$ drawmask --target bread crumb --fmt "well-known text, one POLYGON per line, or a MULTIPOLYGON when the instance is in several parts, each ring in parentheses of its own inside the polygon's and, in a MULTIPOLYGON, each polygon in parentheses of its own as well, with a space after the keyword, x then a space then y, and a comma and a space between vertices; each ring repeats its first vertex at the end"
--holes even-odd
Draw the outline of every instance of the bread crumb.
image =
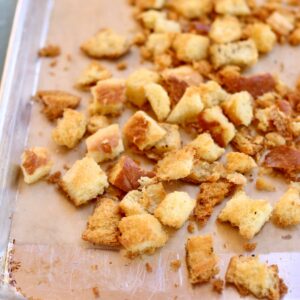
POLYGON ((258 177, 256 181, 256 189, 262 191, 267 191, 272 192, 276 190, 276 188, 272 183, 268 181, 264 178, 262 177, 258 177))
POLYGON ((218 279, 214 279, 212 282, 212 286, 214 291, 220 294, 222 294, 224 287, 224 280, 218 279))
POLYGON ((145 265, 146 271, 149 273, 151 273, 153 270, 151 265, 147 262, 145 265))
POLYGON ((187 231, 190 233, 194 233, 195 229, 195 227, 194 223, 189 223, 187 227, 187 231))
POLYGON ((128 62, 119 62, 117 65, 117 69, 121 71, 126 70, 128 66, 127 63, 128 62))
POLYGON ((170 266, 174 272, 178 271, 178 270, 181 266, 181 262, 178 258, 177 260, 174 260, 170 262, 170 266))
POLYGON ((244 242, 243 247, 246 251, 251 252, 255 250, 257 245, 257 243, 252 243, 248 242, 246 243, 245 244, 244 242))
POLYGON ((55 172, 47 177, 47 182, 50 184, 57 184, 60 180, 61 176, 61 172, 60 171, 56 171, 58 172, 55 172))
POLYGON ((59 46, 57 45, 52 45, 50 44, 40 49, 38 52, 39 57, 56 57, 60 55, 61 54, 61 50, 59 46))
POLYGON ((288 234, 280 237, 284 240, 288 240, 292 239, 292 235, 288 234))
POLYGON ((56 66, 58 62, 57 59, 55 59, 51 61, 49 65, 51 68, 55 67, 56 66))
POLYGON ((93 287, 92 290, 95 298, 99 298, 100 297, 100 293, 98 287, 93 287))

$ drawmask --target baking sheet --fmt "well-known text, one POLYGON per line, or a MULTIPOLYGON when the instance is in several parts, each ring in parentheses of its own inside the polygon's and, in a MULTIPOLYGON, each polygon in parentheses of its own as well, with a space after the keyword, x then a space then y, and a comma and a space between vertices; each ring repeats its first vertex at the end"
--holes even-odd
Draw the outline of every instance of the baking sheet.
MULTIPOLYGON (((76 208, 50 185, 42 181, 30 186, 24 184, 21 176, 19 183, 12 186, 12 192, 18 191, 12 221, 10 241, 15 241, 11 255, 11 263, 17 267, 12 274, 12 283, 28 298, 48 300, 61 299, 93 299, 97 297, 96 287, 103 299, 185 299, 192 299, 200 297, 204 299, 238 299, 239 295, 234 288, 227 287, 221 296, 213 292, 209 283, 192 288, 188 282, 184 258, 184 246, 188 234, 185 226, 170 237, 167 245, 151 256, 130 260, 124 257, 123 251, 119 252, 97 249, 82 241, 80 237, 93 205, 76 208), (170 262, 175 259, 180 259, 183 265, 176 273, 170 269, 170 262), (147 261, 154 270, 149 274, 144 266, 147 261)), ((30 22, 30 28, 38 27, 35 38, 35 44, 26 46, 31 49, 27 56, 32 59, 24 64, 32 81, 26 79, 20 91, 21 103, 18 114, 25 116, 23 122, 16 122, 16 132, 20 135, 18 147, 15 151, 14 162, 18 162, 25 140, 27 146, 43 146, 48 148, 52 154, 55 164, 53 171, 63 170, 63 164, 70 165, 85 154, 84 142, 74 150, 69 152, 57 147, 51 140, 50 135, 54 125, 50 123, 39 112, 41 108, 37 103, 30 102, 30 92, 35 91, 34 78, 38 78, 38 89, 61 89, 82 95, 80 110, 85 110, 90 98, 90 93, 80 93, 73 88, 74 82, 89 61, 79 50, 80 43, 101 28, 109 27, 133 37, 135 25, 131 17, 131 10, 126 0, 90 0, 86 1, 70 0, 49 1, 45 0, 27 0, 22 4, 36 9, 24 19, 40 14, 40 18, 30 22), (40 72, 38 74, 40 61, 36 57, 36 50, 43 41, 43 35, 47 32, 47 42, 61 45, 62 53, 55 68, 49 67, 50 59, 42 59, 40 72), (31 115, 27 137, 25 129, 18 128, 28 122, 30 109, 31 115), (71 62, 66 56, 72 56, 71 62)), ((267 223, 259 234, 252 240, 258 243, 254 253, 261 254, 261 259, 278 264, 281 276, 289 287, 289 292, 285 299, 300 299, 300 242, 300 231, 298 227, 286 230, 279 229, 271 223, 267 223)), ((194 234, 212 233, 214 238, 215 252, 219 255, 221 272, 218 276, 223 277, 229 260, 232 255, 244 253, 243 246, 244 240, 238 235, 237 231, 228 225, 215 222, 217 214, 226 203, 221 203, 215 210, 207 225, 203 229, 196 230, 194 234)), ((294 84, 300 70, 295 64, 300 48, 278 47, 273 52, 262 60, 251 72, 268 71, 280 74, 283 81, 294 84)), ((118 61, 127 61, 129 68, 124 71, 118 71, 114 63, 102 61, 113 73, 115 77, 126 78, 131 71, 140 66, 140 58, 137 50, 133 49, 130 54, 118 61)), ((268 199, 272 204, 276 201, 285 188, 284 183, 276 180, 277 193, 257 192, 253 182, 248 185, 246 190, 252 197, 268 199)), ((198 193, 198 187, 187 186, 186 190, 194 196, 198 193)), ((125 111, 120 121, 121 126, 130 113, 125 111)), ((33 39, 31 31, 25 33, 33 39)), ((175 185, 169 189, 178 189, 175 185)), ((22 66, 16 65, 15 70, 22 66)), ((16 172, 10 174, 15 177, 16 172)))

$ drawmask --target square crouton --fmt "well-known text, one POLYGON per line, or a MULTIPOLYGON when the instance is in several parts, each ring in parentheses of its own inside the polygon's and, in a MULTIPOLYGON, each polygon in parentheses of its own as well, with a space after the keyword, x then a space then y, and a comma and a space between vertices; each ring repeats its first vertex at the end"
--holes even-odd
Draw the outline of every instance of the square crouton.
POLYGON ((134 215, 123 218, 122 219, 119 224, 119 229, 121 233, 119 240, 123 247, 131 254, 135 254, 135 255, 144 253, 151 254, 158 248, 162 247, 166 242, 168 238, 167 234, 164 230, 160 222, 153 215, 147 214, 137 214, 139 215, 134 215))
POLYGON ((159 121, 162 121, 166 119, 170 112, 170 105, 171 105, 169 97, 167 93, 164 88, 160 85, 156 83, 150 83, 145 86, 145 94, 146 98, 150 103, 151 106, 159 121))
POLYGON ((285 227, 300 224, 300 188, 299 183, 293 183, 279 200, 276 204, 273 211, 272 218, 274 223, 282 227, 285 227))
POLYGON ((163 8, 164 4, 165 4, 165 0, 135 0, 135 5, 141 9, 145 10, 148 9, 159 9, 163 8))
POLYGON ((183 123, 189 123, 195 121, 200 112, 202 111, 204 106, 202 101, 201 98, 199 88, 194 86, 189 86, 185 91, 182 97, 171 112, 166 122, 182 124, 183 123))
POLYGON ((275 32, 281 35, 288 35, 294 28, 294 20, 288 16, 281 13, 277 11, 275 11, 268 17, 267 22, 275 32))
POLYGON ((166 53, 170 48, 172 44, 173 38, 173 34, 169 33, 153 33, 148 36, 148 37, 147 41, 145 45, 146 50, 150 53, 151 56, 153 57, 166 53))
POLYGON ((241 24, 237 18, 233 16, 228 15, 226 16, 217 18, 212 24, 209 32, 209 36, 213 41, 213 42, 222 44, 232 42, 240 39, 242 35, 242 28, 241 24))
POLYGON ((203 1, 195 0, 172 0, 171 3, 172 7, 180 14, 186 18, 191 19, 198 18, 203 16, 211 12, 213 8, 213 2, 210 0, 201 0, 203 1))
POLYGON ((123 152, 124 148, 120 130, 118 124, 114 124, 100 129, 97 132, 90 136, 86 140, 87 152, 87 156, 92 157, 95 161, 99 163, 104 161, 113 159, 123 152))
POLYGON ((154 30, 155 28, 156 23, 158 19, 166 19, 166 15, 165 12, 163 12, 150 9, 152 10, 148 10, 140 14, 138 17, 141 21, 144 27, 150 30, 154 30))
POLYGON ((193 284, 208 282, 211 279, 217 274, 219 273, 218 262, 218 258, 214 253, 212 235, 204 235, 202 236, 197 236, 191 237, 187 240, 186 247, 186 262, 189 275, 189 281, 193 284))
POLYGON ((205 130, 209 130, 212 136, 217 143, 222 147, 227 146, 234 137, 236 132, 234 125, 230 123, 224 114, 219 106, 214 106, 206 109, 200 114, 199 119, 199 123, 201 127, 205 130))
POLYGON ((127 216, 139 214, 143 214, 147 213, 147 212, 141 203, 142 193, 141 191, 135 190, 131 190, 133 191, 129 191, 120 202, 120 208, 125 215, 127 216))
POLYGON ((112 75, 110 71, 102 65, 100 63, 93 61, 86 67, 80 76, 77 80, 76 85, 77 88, 84 90, 89 90, 92 86, 96 85, 98 81, 107 79, 111 77, 112 77, 112 75))
POLYGON ((166 19, 158 18, 155 24, 155 28, 154 29, 155 33, 179 33, 181 32, 181 28, 179 23, 175 21, 166 19))
POLYGON ((191 198, 186 192, 180 192, 176 191, 167 195, 161 203, 159 204, 154 213, 155 217, 157 217, 163 225, 169 226, 177 229, 181 228, 186 221, 188 219, 196 204, 196 200, 191 198))
POLYGON ((88 133, 93 134, 99 130, 100 129, 106 127, 110 125, 108 118, 105 116, 98 115, 94 115, 90 117, 88 121, 87 128, 88 133))
POLYGON ((235 42, 224 44, 213 44, 210 48, 211 59, 214 67, 217 68, 228 65, 236 65, 242 67, 248 67, 253 65, 257 63, 258 57, 258 51, 255 42, 251 39, 243 41, 235 42))
POLYGON ((183 33, 177 35, 174 40, 173 45, 172 45, 176 53, 177 58, 182 61, 185 62, 191 62, 198 61, 207 57, 209 45, 209 40, 207 37, 195 34, 189 33, 183 33))
POLYGON ((73 203, 77 206, 84 204, 100 195, 104 193, 104 189, 108 187, 108 183, 106 174, 96 162, 92 158, 87 157, 76 161, 73 165, 65 174, 62 178, 60 183, 60 187, 64 190, 73 203))
POLYGON ((234 226, 239 227, 239 232, 243 237, 247 239, 251 239, 260 231, 264 224, 268 221, 270 217, 272 212, 272 208, 268 201, 264 200, 255 200, 248 197, 245 192, 240 190, 235 193, 231 200, 227 202, 225 207, 221 212, 218 217, 219 220, 223 222, 230 222, 234 226))
POLYGON ((234 124, 238 126, 241 125, 249 126, 251 124, 253 117, 253 102, 251 94, 245 91, 243 91, 229 96, 228 100, 222 103, 222 107, 225 113, 228 117, 234 124))
POLYGON ((218 14, 231 15, 237 15, 239 16, 248 15, 250 14, 250 10, 249 8, 246 0, 216 0, 215 5, 215 10, 218 14))
POLYGON ((143 150, 152 147, 166 135, 166 131, 153 119, 144 112, 142 111, 137 111, 134 115, 129 118, 124 126, 123 131, 125 137, 127 142, 132 145, 135 145, 139 150, 143 150))
POLYGON ((63 114, 63 118, 58 120, 57 126, 52 132, 52 139, 57 145, 69 147, 70 149, 75 147, 79 142, 83 136, 86 130, 87 122, 86 117, 81 113, 71 109, 66 109, 63 114))
POLYGON ((118 227, 118 225, 121 219, 121 215, 119 207, 119 203, 115 200, 107 198, 101 198, 97 203, 93 213, 89 218, 87 223, 87 227, 82 235, 82 239, 96 245, 115 247, 120 245, 118 238, 120 234, 118 227))
POLYGON ((275 300, 280 299, 287 290, 287 288, 283 282, 278 275, 278 269, 277 265, 273 265, 269 266, 262 262, 260 262, 257 256, 235 256, 231 258, 225 277, 226 282, 235 285, 238 290, 243 297, 251 293, 256 297, 260 299, 266 299, 275 300))
POLYGON ((44 107, 42 111, 45 115, 50 121, 54 120, 62 116, 64 111, 66 108, 75 109, 79 105, 80 101, 80 97, 74 95, 64 91, 54 90, 46 90, 44 91, 38 91, 35 96, 35 99, 39 101, 43 104, 44 107))
POLYGON ((126 91, 125 80, 113 78, 99 81, 96 86, 91 89, 91 92, 93 97, 92 102, 89 107, 90 114, 92 115, 96 114, 107 115, 111 115, 115 116, 120 114, 123 110, 123 106, 126 100, 126 91))
POLYGON ((157 83, 159 80, 159 74, 153 71, 146 69, 138 69, 128 76, 126 83, 126 94, 128 101, 135 105, 139 107, 146 103, 145 92, 144 87, 149 83, 157 83))
POLYGON ((231 172, 248 173, 252 171, 257 165, 254 159, 250 156, 246 154, 239 152, 230 152, 226 154, 226 166, 227 170, 231 172))
POLYGON ((129 51, 130 45, 127 39, 123 36, 116 33, 110 29, 103 29, 83 43, 81 45, 81 50, 87 55, 94 58, 116 58, 120 57, 129 51))
POLYGON ((31 184, 37 181, 50 173, 53 163, 51 160, 49 152, 46 148, 38 147, 34 147, 25 150, 22 155, 21 168, 24 176, 24 180, 27 184, 31 184))

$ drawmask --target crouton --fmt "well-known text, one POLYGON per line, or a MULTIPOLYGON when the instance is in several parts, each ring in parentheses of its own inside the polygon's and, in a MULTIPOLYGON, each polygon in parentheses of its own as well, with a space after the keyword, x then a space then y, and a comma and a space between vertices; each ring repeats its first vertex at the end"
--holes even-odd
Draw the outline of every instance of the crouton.
POLYGON ((144 253, 151 254, 158 248, 163 247, 169 237, 158 220, 153 216, 149 214, 139 214, 122 218, 119 224, 119 229, 122 235, 119 237, 119 241, 128 252, 135 255, 144 253))
POLYGON ((189 281, 193 284, 208 282, 211 279, 217 274, 219 273, 218 262, 218 257, 214 253, 212 235, 203 235, 201 236, 196 236, 188 238, 186 245, 186 260, 189 278, 189 281))
POLYGON ((39 49, 38 54, 39 57, 56 57, 60 55, 61 54, 61 50, 59 46, 57 45, 51 45, 51 44, 39 49))
POLYGON ((216 0, 215 5, 215 10, 218 14, 231 15, 236 15, 241 16, 248 15, 250 14, 250 10, 246 0, 216 0))
POLYGON ((150 30, 154 30, 155 28, 156 23, 158 19, 166 19, 166 15, 165 12, 161 12, 156 10, 152 10, 152 9, 144 12, 139 15, 139 18, 143 24, 145 28, 149 29, 150 30))
POLYGON ((281 35, 288 35, 294 28, 294 23, 292 19, 287 16, 277 11, 275 11, 268 17, 267 22, 275 32, 281 35))
POLYGON ((80 102, 80 97, 78 97, 67 92, 56 90, 46 90, 44 91, 38 91, 35 96, 35 99, 39 101, 43 104, 44 107, 42 111, 45 115, 50 121, 54 120, 62 116, 65 109, 67 108, 76 109, 80 102))
POLYGON ((199 116, 198 120, 201 128, 205 130, 209 130, 211 135, 218 144, 222 147, 224 147, 228 145, 230 141, 234 138, 236 131, 234 125, 230 123, 224 114, 219 106, 213 106, 215 107, 205 109, 199 116))
POLYGON ((246 154, 238 152, 230 152, 226 154, 226 167, 230 172, 234 172, 247 173, 251 172, 257 165, 253 158, 249 156, 246 154))
POLYGON ((155 72, 147 69, 139 69, 130 74, 131 75, 127 78, 126 85, 126 93, 128 101, 135 105, 139 107, 146 103, 145 92, 144 87, 149 83, 156 83, 159 81, 159 77, 158 73, 155 72))
POLYGON ((109 29, 103 29, 83 43, 81 45, 81 50, 87 55, 93 58, 116 58, 120 57, 129 51, 130 45, 127 39, 121 35, 117 34, 113 30, 109 29))
POLYGON ((273 265, 269 266, 262 262, 260 262, 258 256, 235 256, 230 259, 227 271, 225 276, 226 282, 235 285, 237 289, 241 295, 245 296, 251 293, 257 298, 262 299, 277 300, 281 298, 286 291, 286 287, 282 280, 278 275, 278 269, 277 265, 273 265))
POLYGON ((100 129, 106 127, 110 125, 108 120, 107 117, 99 115, 94 115, 89 118, 87 126, 87 131, 91 134, 93 134, 100 129))
POLYGON ((70 149, 75 147, 79 142, 83 136, 86 130, 87 122, 86 117, 81 113, 71 109, 65 109, 63 116, 63 118, 58 120, 57 126, 52 132, 52 139, 57 145, 69 147, 70 149))
POLYGON ((150 34, 145 45, 146 50, 149 52, 151 56, 158 56, 163 54, 167 52, 167 50, 171 47, 173 39, 173 35, 169 33, 154 33, 150 34))
POLYGON ((257 63, 258 57, 258 52, 255 44, 253 40, 249 39, 249 40, 235 42, 223 44, 215 44, 210 47, 210 51, 212 63, 215 68, 219 68, 226 65, 236 65, 242 67, 249 67, 257 63))
POLYGON ((262 191, 268 191, 272 192, 276 190, 276 187, 269 181, 262 177, 258 177, 256 181, 256 185, 255 185, 257 190, 262 191))
POLYGON ((100 129, 97 132, 90 136, 86 140, 87 152, 87 156, 92 157, 95 161, 99 163, 108 160, 113 159, 123 152, 124 148, 121 136, 121 133, 118 124, 114 124, 100 129))
POLYGON ((173 45, 172 45, 176 53, 177 58, 182 61, 187 62, 191 62, 198 61, 207 57, 209 44, 209 40, 207 37, 190 33, 183 33, 177 35, 174 40, 173 45))
POLYGON ((213 8, 213 4, 212 1, 208 0, 198 1, 200 0, 175 0, 171 1, 171 6, 180 14, 186 18, 191 19, 193 19, 198 18, 207 14, 211 12, 213 8))
POLYGON ((232 122, 237 126, 242 125, 249 126, 253 118, 253 109, 252 96, 247 92, 246 91, 242 92, 236 93, 232 95, 231 94, 227 101, 225 101, 222 105, 222 107, 225 113, 232 122))
POLYGON ((142 214, 147 213, 142 204, 141 205, 142 192, 137 190, 131 190, 133 191, 129 191, 122 200, 121 200, 119 205, 124 214, 127 216, 138 214, 142 214))
POLYGON ((60 186, 65 192, 73 203, 77 206, 84 204, 102 194, 108 186, 107 177, 105 173, 97 163, 91 158, 87 157, 76 161, 73 165, 65 174, 60 182, 60 186))
POLYGON ((150 83, 145 86, 145 94, 146 98, 150 103, 151 106, 159 121, 164 121, 162 120, 166 119, 170 112, 170 101, 169 97, 167 93, 162 86, 156 83, 150 83))
POLYGON ((121 216, 118 202, 114 200, 107 198, 100 198, 97 203, 93 213, 89 218, 87 223, 87 227, 82 235, 82 239, 96 245, 115 247, 120 245, 118 238, 120 234, 118 227, 118 225, 121 219, 121 216))
POLYGON ((120 114, 123 110, 123 106, 126 100, 126 90, 125 81, 121 79, 111 78, 113 79, 108 79, 99 81, 96 86, 91 89, 91 92, 93 97, 92 102, 89 107, 90 114, 93 115, 97 114, 106 115, 111 115, 115 116, 120 114))
POLYGON ((165 4, 165 0, 135 0, 135 5, 141 9, 145 10, 148 9, 159 9, 163 8, 164 4, 165 4))
POLYGON ((240 39, 242 35, 242 29, 241 24, 237 18, 233 16, 228 16, 230 15, 215 19, 211 26, 211 28, 209 32, 209 36, 213 41, 213 42, 222 44, 225 43, 232 42, 240 39))
POLYGON ((160 18, 156 20, 154 31, 157 33, 179 33, 181 32, 181 28, 179 23, 175 21, 161 18, 160 18))
POLYGON ((136 146, 139 150, 143 150, 152 147, 166 135, 166 131, 154 120, 150 117, 143 111, 137 111, 134 115, 129 118, 124 126, 123 131, 125 138, 128 143, 136 146))
POLYGON ((300 117, 299 120, 292 121, 290 124, 290 128, 293 135, 296 137, 300 136, 300 117))
POLYGON ((289 43, 293 46, 298 46, 300 43, 300 28, 295 28, 297 29, 293 30, 289 36, 289 43))
POLYGON ((268 147, 275 147, 279 146, 286 145, 286 141, 284 137, 278 133, 276 132, 270 132, 265 135, 265 145, 268 147))
POLYGON ((241 190, 236 192, 232 198, 227 202, 225 207, 221 212, 218 217, 219 220, 223 222, 230 222, 234 226, 239 227, 239 232, 243 237, 247 239, 251 239, 260 231, 264 224, 268 221, 270 217, 272 212, 272 208, 270 204, 265 200, 255 200, 248 197, 244 191, 241 190))
POLYGON ((31 184, 37 181, 50 173, 53 163, 51 160, 49 152, 46 148, 38 147, 34 147, 25 150, 22 155, 21 168, 24 176, 24 180, 27 184, 31 184))
POLYGON ((299 224, 300 222, 300 187, 298 183, 293 183, 278 201, 275 206, 273 211, 272 218, 274 223, 282 227, 286 227, 299 224))
POLYGON ((194 208, 197 202, 189 196, 186 192, 178 192, 176 191, 167 195, 157 207, 153 214, 157 217, 163 225, 169 226, 178 229, 183 226, 183 225, 189 217, 194 208))

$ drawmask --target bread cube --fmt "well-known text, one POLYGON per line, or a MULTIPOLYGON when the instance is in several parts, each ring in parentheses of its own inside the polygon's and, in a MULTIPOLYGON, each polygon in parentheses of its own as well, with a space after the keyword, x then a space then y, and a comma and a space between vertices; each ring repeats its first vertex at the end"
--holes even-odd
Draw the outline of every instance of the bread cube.
POLYGON ((204 106, 208 108, 213 106, 218 105, 228 99, 229 95, 219 84, 215 81, 210 80, 205 83, 200 84, 199 88, 199 92, 201 97, 202 103, 203 101, 204 106))
POLYGON ((105 173, 101 168, 93 159, 89 157, 84 158, 76 161, 73 165, 65 174, 60 182, 60 186, 64 191, 73 203, 77 206, 84 204, 102 194, 108 185, 107 177, 105 173))
POLYGON ((153 214, 160 220, 160 222, 164 225, 172 227, 178 229, 183 226, 183 225, 189 217, 194 208, 196 204, 196 200, 191 198, 186 192, 174 192, 167 195, 158 206, 153 214))
POLYGON ((127 78, 126 85, 126 94, 129 102, 139 107, 146 103, 145 92, 144 87, 149 83, 156 83, 159 81, 159 77, 158 73, 155 72, 147 69, 139 69, 130 74, 131 75, 127 78))
MULTIPOLYGON (((256 181, 256 182, 255 186, 257 190, 262 191, 274 192, 276 189, 276 187, 269 181, 262 177, 258 177, 256 181)), ((273 212, 274 214, 274 209, 273 212)))
POLYGON ((125 80, 121 79, 111 78, 113 79, 108 79, 99 81, 96 86, 91 89, 91 92, 93 97, 92 102, 89 107, 90 114, 93 115, 97 114, 106 115, 111 115, 115 116, 120 114, 122 112, 124 104, 126 100, 126 91, 125 80))
POLYGON ((101 29, 98 33, 87 40, 81 44, 81 50, 87 55, 93 58, 116 58, 120 57, 129 51, 130 45, 127 39, 123 36, 117 33, 110 29, 101 29))
POLYGON ((147 213, 147 212, 141 203, 142 193, 141 191, 136 190, 132 190, 131 192, 130 190, 120 202, 120 208, 126 216, 134 215, 139 214, 143 214, 147 213))
POLYGON ((237 18, 233 16, 227 15, 223 17, 216 18, 212 24, 209 32, 209 36, 213 41, 213 42, 222 44, 225 43, 232 42, 240 39, 242 35, 242 29, 241 24, 237 18))
POLYGON ((296 137, 300 136, 300 118, 299 118, 295 120, 290 123, 290 128, 294 136, 296 137))
POLYGON ((269 17, 267 20, 267 22, 275 32, 281 35, 288 35, 294 28, 294 23, 292 19, 285 15, 277 11, 274 11, 269 17))
POLYGON ((107 117, 99 115, 94 115, 89 118, 87 126, 87 130, 90 134, 94 134, 96 132, 100 129, 101 129, 110 125, 108 120, 107 117))
POLYGON ((250 14, 250 10, 249 8, 246 0, 216 0, 215 5, 215 10, 218 14, 231 15, 236 15, 241 16, 248 15, 250 14))
POLYGON ((39 147, 34 147, 25 150, 22 155, 21 168, 24 176, 24 180, 26 184, 31 184, 37 181, 50 173, 53 163, 50 157, 49 151, 45 148, 39 147))
POLYGON ((165 12, 154 10, 151 9, 144 12, 139 16, 139 18, 142 22, 145 28, 149 29, 150 30, 154 30, 155 28, 156 23, 158 19, 166 19, 166 15, 165 12))
POLYGON ((272 212, 272 208, 268 201, 264 200, 255 200, 248 197, 244 191, 241 190, 236 192, 232 198, 227 202, 225 207, 221 212, 218 217, 219 220, 223 222, 230 222, 230 224, 239 228, 239 232, 243 237, 247 239, 251 239, 260 231, 264 224, 268 221, 270 217, 272 212))
POLYGON ((155 26, 154 31, 157 33, 179 33, 181 32, 181 28, 179 23, 175 21, 161 18, 158 18, 155 24, 155 26))
POLYGON ((137 215, 133 215, 123 218, 122 219, 119 224, 119 229, 121 233, 119 240, 125 249, 131 254, 135 254, 135 255, 144 253, 151 254, 158 248, 163 247, 169 237, 158 220, 153 216, 149 214, 139 214, 137 215))
POLYGON ((183 34, 178 34, 175 38, 173 43, 173 47, 176 53, 177 58, 182 61, 187 62, 191 62, 198 61, 207 57, 209 44, 209 40, 207 37, 195 34, 189 33, 181 33, 183 34))
POLYGON ((87 152, 87 156, 92 157, 95 161, 99 163, 104 161, 113 159, 123 152, 124 148, 120 130, 118 124, 114 124, 100 129, 97 132, 90 136, 86 140, 87 152))
POLYGON ((172 44, 173 39, 173 35, 169 33, 153 33, 148 36, 148 37, 147 41, 145 45, 147 51, 154 57, 165 53, 169 50, 172 44))
POLYGON ((231 172, 248 173, 252 171, 257 165, 254 159, 250 156, 246 154, 239 152, 230 152, 226 154, 226 168, 231 172))
POLYGON ((289 36, 289 43, 293 46, 298 46, 300 43, 300 28, 295 27, 297 28, 291 32, 289 36))
POLYGON ((214 254, 212 235, 203 235, 201 236, 195 236, 188 238, 186 245, 186 260, 190 283, 194 284, 207 282, 219 273, 218 262, 218 257, 214 254))
POLYGON ((163 8, 164 4, 165 4, 165 0, 135 0, 135 5, 141 9, 159 9, 163 8))
POLYGON ((82 233, 82 239, 96 245, 112 247, 120 246, 118 238, 120 234, 118 227, 118 225, 121 219, 121 216, 118 202, 109 198, 102 198, 97 201, 96 206, 92 215, 89 217, 86 230, 82 233))
POLYGON ((86 130, 87 122, 86 117, 81 113, 71 109, 65 109, 63 116, 63 118, 58 120, 57 126, 52 132, 52 139, 57 145, 69 147, 70 149, 75 147, 79 142, 83 136, 86 130))
POLYGON ((175 0, 171 1, 171 3, 172 7, 180 14, 186 18, 191 19, 193 19, 201 17, 211 12, 213 8, 213 4, 211 0, 201 0, 203 1, 195 0, 175 0))
POLYGON ((226 65, 236 65, 242 67, 248 67, 253 65, 257 63, 258 57, 258 51, 256 45, 252 39, 243 41, 235 42, 224 44, 215 44, 210 47, 211 60, 215 68, 219 68, 226 65))

